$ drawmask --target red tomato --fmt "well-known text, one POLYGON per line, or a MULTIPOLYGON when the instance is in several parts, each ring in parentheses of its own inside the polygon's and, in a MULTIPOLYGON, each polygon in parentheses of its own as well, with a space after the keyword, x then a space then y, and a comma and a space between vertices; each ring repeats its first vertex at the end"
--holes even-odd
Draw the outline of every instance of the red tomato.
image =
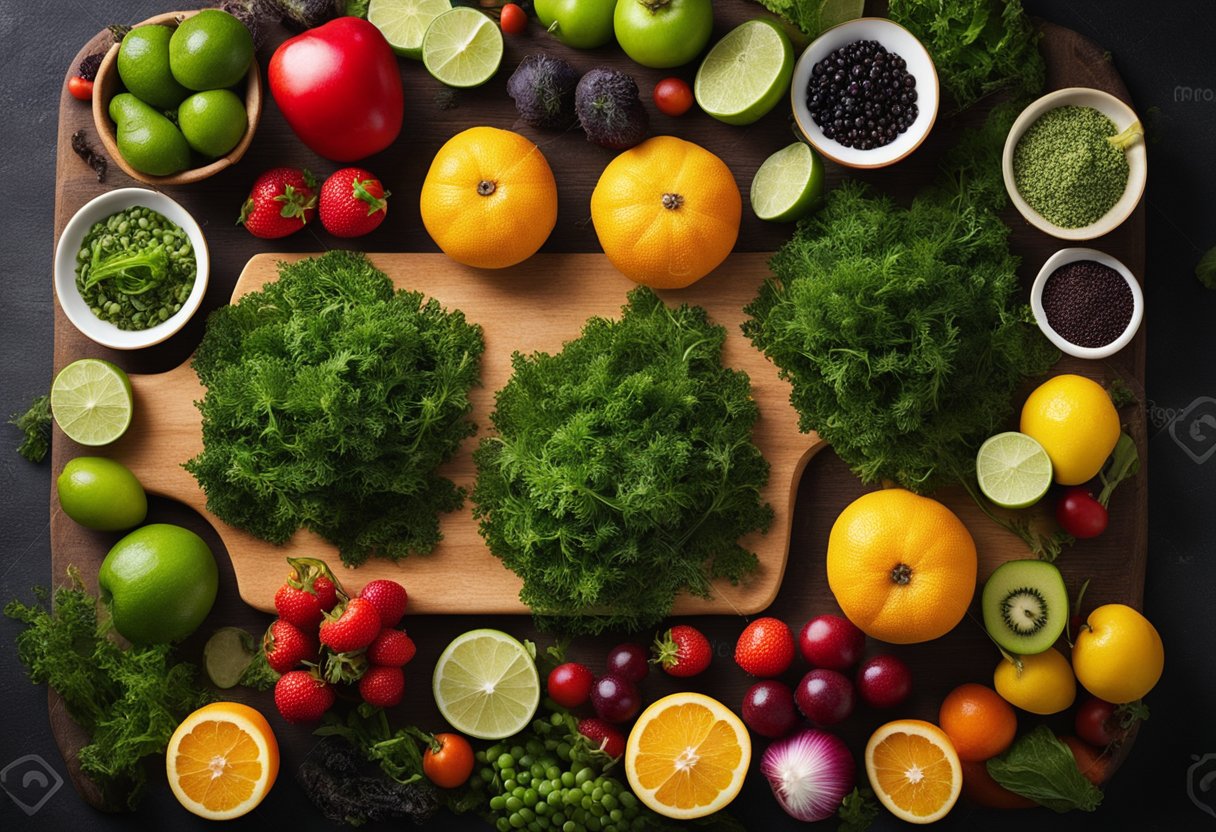
POLYGON ((437 751, 432 747, 428 747, 423 755, 423 770, 429 780, 435 785, 441 788, 456 788, 462 785, 469 779, 474 767, 474 753, 468 741, 461 734, 449 733, 439 733, 433 737, 440 747, 437 751))
POLYGON ((1115 713, 1116 705, 1091 696, 1079 708, 1075 717, 1075 729, 1078 736, 1087 743, 1102 748, 1121 740, 1126 736, 1126 732, 1119 725, 1115 713))
POLYGON ((81 101, 91 101, 93 94, 94 82, 79 76, 74 76, 67 81, 67 89, 70 95, 81 101))
POLYGON ((1109 776, 1110 757, 1106 754, 1095 749, 1073 736, 1064 736, 1059 738, 1072 752, 1080 773, 1095 786, 1100 786, 1109 776))
POLYGON ((507 34, 515 35, 523 33, 527 29, 528 21, 527 16, 522 7, 514 3, 507 3, 502 8, 500 14, 500 26, 502 31, 507 34))
POLYGON ((686 82, 679 78, 670 77, 662 80, 656 84, 653 94, 654 102, 659 111, 667 115, 675 117, 681 116, 691 108, 694 100, 692 90, 686 82))
POLYGON ((344 16, 285 41, 274 53, 269 64, 269 85, 274 99, 295 133, 311 150, 329 159, 348 163, 386 149, 399 135, 403 118, 403 89, 397 58, 379 30, 365 20, 344 16))
POLYGON ((1074 487, 1067 490, 1057 506, 1056 515, 1057 521, 1065 532, 1079 539, 1093 538, 1101 534, 1106 529, 1108 521, 1107 509, 1100 503, 1083 487, 1074 487))
POLYGON ((594 681, 594 676, 586 666, 575 662, 568 662, 554 668, 550 673, 547 680, 547 690, 550 697, 562 707, 571 708, 579 707, 588 701, 594 681))

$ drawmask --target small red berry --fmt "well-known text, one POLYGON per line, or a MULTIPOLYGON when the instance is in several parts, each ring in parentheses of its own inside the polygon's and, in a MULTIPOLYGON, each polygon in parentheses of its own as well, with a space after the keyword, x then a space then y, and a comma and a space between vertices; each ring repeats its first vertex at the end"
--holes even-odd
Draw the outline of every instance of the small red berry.
POLYGON ((391 667, 371 665, 359 681, 359 692, 365 702, 376 707, 387 708, 399 704, 403 696, 405 682, 403 672, 400 667, 391 667))

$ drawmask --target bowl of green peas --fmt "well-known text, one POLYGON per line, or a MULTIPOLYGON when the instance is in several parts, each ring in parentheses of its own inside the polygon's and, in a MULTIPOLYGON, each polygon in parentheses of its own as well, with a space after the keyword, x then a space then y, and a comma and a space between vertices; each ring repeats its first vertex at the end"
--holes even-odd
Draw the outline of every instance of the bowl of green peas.
POLYGON ((114 349, 133 350, 160 343, 180 330, 201 305, 209 278, 209 254, 200 226, 182 206, 160 192, 139 188, 125 188, 104 193, 83 206, 67 223, 57 243, 54 272, 55 293, 68 321, 94 342, 114 349))

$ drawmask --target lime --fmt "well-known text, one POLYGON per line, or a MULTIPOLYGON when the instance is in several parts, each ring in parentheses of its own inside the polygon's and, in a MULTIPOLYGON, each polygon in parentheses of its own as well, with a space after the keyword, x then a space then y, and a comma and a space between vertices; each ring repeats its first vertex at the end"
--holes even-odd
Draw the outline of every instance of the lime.
POLYGON ((229 626, 218 629, 208 640, 203 651, 203 664, 208 677, 217 688, 228 689, 237 685, 245 671, 256 656, 256 647, 252 636, 246 631, 238 627, 229 626))
POLYGON ((127 375, 116 365, 100 359, 85 358, 77 360, 63 368, 54 379, 50 396, 52 412, 56 422, 68 437, 79 444, 91 446, 105 445, 120 438, 130 425, 133 406, 131 385, 127 375))
POLYGON ((441 713, 453 728, 478 739, 495 740, 511 736, 526 728, 538 707, 540 696, 540 680, 534 659, 525 646, 508 634, 492 629, 476 629, 460 635, 449 644, 437 661, 433 677, 433 695, 441 713))
POLYGON ((434 19, 452 8, 450 0, 371 0, 367 12, 367 20, 378 28, 395 52, 400 55, 417 60, 421 59, 423 38, 429 26, 434 19))
POLYGON ((750 190, 750 202, 755 215, 762 220, 777 222, 790 222, 801 218, 819 207, 822 202, 824 187, 824 167, 820 155, 804 142, 796 142, 773 154, 764 161, 753 178, 750 190))
POLYGON ((163 25, 152 24, 132 29, 122 40, 117 59, 119 76, 127 90, 145 103, 161 109, 175 108, 190 92, 175 79, 170 69, 169 46, 173 30, 163 25))
POLYGON ((818 18, 821 32, 840 24, 861 17, 864 13, 865 0, 823 0, 820 6, 818 18))
POLYGON ((112 98, 109 107, 109 115, 117 124, 116 134, 119 151, 124 159, 135 169, 150 175, 161 176, 173 174, 190 166, 190 148, 183 134, 168 118, 130 93, 122 93, 112 98))
POLYGON ((243 102, 231 90, 220 89, 196 93, 183 101, 178 110, 178 124, 190 147, 202 155, 213 158, 222 156, 232 150, 238 143, 248 128, 247 114, 243 102))
POLYGON ((248 28, 230 13, 217 9, 206 9, 183 21, 172 34, 169 45, 169 57, 172 74, 181 85, 191 90, 208 90, 234 86, 244 77, 254 56, 253 40, 248 28))
POLYGON ((489 17, 471 7, 456 7, 437 16, 426 30, 421 47, 423 64, 431 75, 448 86, 462 88, 475 87, 488 81, 498 70, 504 50, 503 38, 499 29, 489 17))
POLYGON ((147 644, 179 641, 193 633, 207 616, 215 600, 218 586, 218 571, 215 559, 206 543, 192 531, 171 524, 151 524, 135 530, 116 543, 104 559, 98 574, 98 583, 102 600, 109 606, 116 630, 133 643, 147 644))
POLYGON ((144 489, 133 473, 121 463, 106 458, 85 456, 72 459, 65 465, 56 482, 57 494, 62 510, 76 522, 88 528, 103 531, 119 531, 131 528, 143 522, 147 513, 147 499, 144 489))
POLYGON ((743 23, 724 36, 707 54, 695 77, 694 94, 699 106, 708 114, 728 124, 743 125, 753 123, 771 110, 786 94, 790 86, 794 64, 794 53, 789 37, 775 24, 763 18, 743 23))
POLYGON ((980 448, 976 458, 976 472, 980 489, 993 503, 1006 508, 1017 509, 1031 506, 1043 497, 1052 483, 1053 469, 1051 461, 1041 444, 1026 434, 1011 431, 995 435, 986 440, 980 448))

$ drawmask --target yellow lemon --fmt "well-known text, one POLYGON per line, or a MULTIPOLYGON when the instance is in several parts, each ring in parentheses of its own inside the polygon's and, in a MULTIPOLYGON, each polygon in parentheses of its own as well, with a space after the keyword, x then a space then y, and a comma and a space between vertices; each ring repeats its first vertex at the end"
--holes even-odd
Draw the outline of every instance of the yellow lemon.
POLYGON ((1027 712, 1044 715, 1057 713, 1071 706, 1076 696, 1076 681, 1068 661, 1058 650, 1052 648, 1042 653, 1018 657, 1017 663, 1003 659, 996 669, 994 675, 994 687, 1005 700, 1027 712))
POLYGON ((1107 604, 1094 610, 1078 635, 1072 653, 1073 667, 1077 678, 1088 691, 1101 699, 1118 705, 1142 698, 1155 686, 1163 672, 1164 658, 1163 643, 1157 630, 1141 613, 1124 604, 1107 604))
POLYGON ((1021 411, 1020 431, 1039 441, 1051 460, 1056 482, 1063 485, 1080 485, 1096 476, 1115 447, 1121 431, 1119 416, 1108 393, 1102 386, 1088 378, 1071 374, 1062 374, 1049 379, 1031 393, 1021 411))

